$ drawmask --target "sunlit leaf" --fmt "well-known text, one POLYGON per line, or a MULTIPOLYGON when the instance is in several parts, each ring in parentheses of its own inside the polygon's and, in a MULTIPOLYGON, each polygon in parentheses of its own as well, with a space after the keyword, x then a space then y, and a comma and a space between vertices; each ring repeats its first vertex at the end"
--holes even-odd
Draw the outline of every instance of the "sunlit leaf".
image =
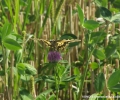
POLYGON ((19 34, 14 34, 16 33, 12 32, 12 35, 16 37, 17 38, 21 38, 22 40, 23 36, 19 34))
POLYGON ((97 58, 101 60, 105 59, 106 57, 103 51, 98 49, 95 49, 93 53, 93 55, 97 58))
POLYGON ((95 2, 97 6, 102 7, 100 6, 105 7, 106 7, 108 3, 108 0, 94 0, 94 2, 95 2))
POLYGON ((75 67, 74 70, 74 75, 80 75, 80 73, 79 68, 75 67))
POLYGON ((92 94, 89 98, 89 100, 96 100, 98 96, 98 93, 96 93, 92 94))
POLYGON ((3 27, 1 31, 1 34, 2 40, 8 36, 12 31, 12 27, 10 23, 8 22, 6 22, 3 27))
POLYGON ((113 15, 111 21, 112 22, 116 23, 120 23, 120 13, 116 13, 118 14, 113 15))
POLYGON ((15 52, 15 62, 19 63, 22 59, 22 49, 21 49, 15 52))
POLYGON ((30 82, 31 78, 31 75, 21 75, 20 79, 25 82, 30 82))
POLYGON ((18 72, 20 75, 24 75, 25 73, 25 68, 26 70, 25 66, 24 66, 21 64, 17 64, 17 68, 18 72))
POLYGON ((20 45, 21 44, 16 43, 18 42, 14 40, 9 38, 5 38, 3 41, 3 45, 8 49, 13 50, 18 50, 22 48, 20 45))
POLYGON ((90 96, 89 100, 108 100, 106 96, 106 95, 99 93, 95 93, 90 96))
POLYGON ((48 100, 55 100, 56 98, 55 94, 52 95, 51 94, 48 100))
POLYGON ((86 29, 91 30, 93 30, 97 28, 98 26, 99 28, 99 23, 93 20, 88 20, 86 21, 85 21, 83 25, 86 29))
POLYGON ((98 68, 99 67, 98 63, 94 62, 93 61, 90 65, 90 67, 94 70, 98 68))

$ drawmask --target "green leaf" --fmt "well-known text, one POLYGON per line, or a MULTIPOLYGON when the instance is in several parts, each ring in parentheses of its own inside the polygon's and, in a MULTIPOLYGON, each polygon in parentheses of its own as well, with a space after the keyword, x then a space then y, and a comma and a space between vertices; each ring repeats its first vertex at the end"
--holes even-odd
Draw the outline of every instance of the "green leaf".
POLYGON ((48 100, 56 100, 56 97, 54 93, 52 96, 51 94, 48 100))
MULTIPOLYGON (((40 36, 42 32, 43 31, 48 18, 50 13, 51 13, 51 10, 53 2, 52 0, 49 2, 49 4, 46 10, 45 17, 43 21, 43 23, 38 36, 40 36)), ((59 12, 60 7, 58 7, 55 15, 57 15, 59 12)), ((54 24, 51 30, 52 32, 53 34, 54 28, 54 24)), ((44 2, 41 3, 44 4, 44 2)), ((32 1, 33 0, 31 0, 31 1, 32 1)))
POLYGON ((39 78, 35 78, 35 83, 37 83, 43 80, 42 77, 37 77, 39 78))
POLYGON ((46 100, 46 99, 45 95, 41 94, 38 98, 35 99, 37 100, 46 100))
POLYGON ((47 73, 48 74, 52 72, 50 71, 54 69, 55 66, 56 68, 57 63, 45 63, 43 67, 41 68, 41 72, 47 73))
POLYGON ((96 100, 98 97, 98 93, 94 93, 96 94, 92 94, 89 98, 89 100, 96 100))
POLYGON ((97 58, 101 60, 104 60, 106 58, 105 55, 102 50, 96 49, 95 49, 93 53, 93 55, 97 58))
POLYGON ((11 35, 15 37, 16 38, 22 39, 24 37, 22 35, 14 33, 13 31, 11 35))
POLYGON ((67 34, 63 34, 60 38, 61 39, 77 39, 77 36, 71 33, 65 33, 67 34))
POLYGON ((24 65, 26 68, 26 74, 35 75, 37 74, 37 70, 31 65, 26 63, 24 63, 24 65))
POLYGON ((78 82, 80 79, 81 75, 80 71, 78 67, 75 67, 74 70, 74 75, 76 76, 75 80, 78 82))
POLYGON ((58 76, 61 77, 65 75, 67 74, 63 72, 65 71, 67 67, 65 67, 61 65, 58 64, 57 66, 58 68, 58 76), (64 73, 64 74, 63 75, 63 73, 64 73))
POLYGON ((98 43, 104 40, 107 34, 104 32, 99 32, 101 31, 97 32, 92 32, 91 35, 91 43, 93 44, 98 43))
POLYGON ((25 68, 26 70, 25 66, 23 66, 20 62, 18 65, 17 63, 17 68, 18 72, 20 75, 24 75, 25 73, 25 68))
POLYGON ((79 68, 75 67, 74 70, 74 75, 80 75, 80 73, 79 68))
POLYGON ((106 96, 102 94, 98 93, 96 93, 92 94, 89 98, 89 100, 107 100, 106 96))
POLYGON ((110 8, 110 11, 113 12, 118 13, 119 11, 119 9, 115 8, 110 8))
POLYGON ((49 89, 39 94, 36 98, 36 100, 46 100, 46 96, 51 93, 49 92, 52 92, 52 89, 49 89))
POLYGON ((18 74, 18 72, 17 67, 13 67, 13 72, 16 77, 18 74))
POLYGON ((55 81, 54 76, 48 75, 50 76, 45 76, 47 75, 43 76, 42 75, 42 80, 43 80, 49 83, 55 83, 55 81))
POLYGON ((104 7, 100 7, 100 13, 102 16, 104 18, 109 21, 111 20, 112 14, 108 9, 104 7))
POLYGON ((5 71, 0 71, 0 76, 4 76, 5 75, 5 71))
POLYGON ((21 48, 20 44, 16 43, 18 42, 14 40, 9 38, 5 38, 3 41, 3 45, 8 49, 13 50, 17 50, 21 49, 21 48))
POLYGON ((22 49, 21 49, 15 52, 15 62, 18 63, 22 60, 22 49))
POLYGON ((22 26, 22 29, 24 29, 25 25, 27 22, 29 13, 31 8, 31 4, 32 0, 28 0, 27 3, 26 10, 25 8, 25 13, 24 22, 22 26))
POLYGON ((118 84, 110 88, 107 88, 112 92, 120 92, 120 84, 118 84))
POLYGON ((108 45, 105 49, 106 58, 109 58, 116 50, 116 46, 117 48, 116 44, 108 44, 108 45))
POLYGON ((98 68, 99 67, 98 63, 94 62, 93 61, 90 65, 90 67, 94 70, 98 68))
POLYGON ((31 65, 26 63, 21 63, 17 64, 18 71, 20 74, 24 74, 25 73, 26 74, 33 75, 37 74, 37 70, 31 65))
POLYGON ((76 77, 76 75, 71 75, 73 76, 67 76, 69 77, 62 78, 62 82, 69 82, 75 79, 76 77))
POLYGON ((20 0, 20 5, 23 6, 27 6, 27 0, 20 0))
POLYGON ((113 2, 113 6, 118 9, 120 9, 120 0, 116 0, 113 2))
POLYGON ((118 70, 113 73, 112 74, 108 80, 107 84, 109 89, 110 88, 111 88, 118 84, 119 81, 120 83, 120 69, 118 70))
POLYGON ((69 43, 68 47, 70 48, 76 46, 80 44, 80 42, 71 42, 73 43, 69 43))
POLYGON ((113 3, 115 0, 109 0, 107 1, 113 3))
POLYGON ((41 80, 42 78, 42 80, 47 82, 50 83, 55 83, 55 79, 54 76, 50 75, 43 75, 43 76, 38 78, 38 80, 41 80))
POLYGON ((113 15, 111 21, 111 22, 118 23, 119 25, 120 21, 120 13, 116 13, 118 14, 113 15))
POLYGON ((107 0, 94 0, 94 2, 95 2, 97 6, 102 7, 100 6, 105 7, 108 5, 108 4, 107 0))
POLYGON ((81 26, 82 25, 84 21, 84 15, 82 10, 78 4, 77 6, 78 11, 78 15, 80 22, 81 26))
POLYGON ((99 23, 93 20, 88 20, 84 22, 83 26, 89 30, 93 30, 97 28, 98 26, 99 28, 99 23))
POLYGON ((104 75, 103 73, 99 73, 95 79, 95 88, 97 92, 101 92, 103 89, 105 84, 105 80, 104 75))
POLYGON ((20 79, 25 82, 30 82, 31 80, 31 75, 21 75, 20 79))
POLYGON ((50 83, 55 83, 55 80, 49 79, 45 79, 45 82, 50 83))
POLYGON ((41 1, 40 4, 40 15, 44 14, 44 10, 45 10, 44 6, 46 2, 47 1, 41 1))
POLYGON ((25 89, 21 89, 19 92, 20 96, 21 96, 22 100, 34 100, 33 96, 29 93, 30 92, 25 89))
MULTIPOLYGON (((96 7, 95 16, 97 18, 101 17, 100 16, 100 8, 98 7, 96 7)), ((103 24, 105 22, 103 21, 99 21, 98 20, 99 24, 103 24)), ((96 20, 97 20, 97 19, 96 18, 96 20)))
POLYGON ((12 31, 12 27, 10 23, 8 22, 6 22, 3 27, 1 33, 2 40, 8 36, 12 31))

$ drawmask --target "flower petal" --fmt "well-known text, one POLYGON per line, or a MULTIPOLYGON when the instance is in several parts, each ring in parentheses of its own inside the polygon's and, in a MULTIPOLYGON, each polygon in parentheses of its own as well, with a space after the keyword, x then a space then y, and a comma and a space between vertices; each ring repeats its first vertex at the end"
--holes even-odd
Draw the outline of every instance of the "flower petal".
POLYGON ((59 62, 57 61, 61 60, 61 58, 62 58, 60 53, 56 51, 50 51, 48 54, 48 58, 49 62, 59 62))

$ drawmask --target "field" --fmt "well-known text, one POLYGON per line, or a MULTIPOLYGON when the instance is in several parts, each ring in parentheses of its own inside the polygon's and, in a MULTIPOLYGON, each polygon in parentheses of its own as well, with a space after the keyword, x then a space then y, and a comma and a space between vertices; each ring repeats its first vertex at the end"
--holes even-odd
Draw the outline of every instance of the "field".
POLYGON ((120 0, 0 0, 0 100, 120 100, 120 0))

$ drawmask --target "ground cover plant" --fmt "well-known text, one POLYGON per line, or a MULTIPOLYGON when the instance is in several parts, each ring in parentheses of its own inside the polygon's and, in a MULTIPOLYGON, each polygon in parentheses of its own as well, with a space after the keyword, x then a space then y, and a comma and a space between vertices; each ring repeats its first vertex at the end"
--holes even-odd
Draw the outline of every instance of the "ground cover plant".
POLYGON ((0 0, 0 100, 119 100, 120 98, 120 36, 120 0, 0 0))

